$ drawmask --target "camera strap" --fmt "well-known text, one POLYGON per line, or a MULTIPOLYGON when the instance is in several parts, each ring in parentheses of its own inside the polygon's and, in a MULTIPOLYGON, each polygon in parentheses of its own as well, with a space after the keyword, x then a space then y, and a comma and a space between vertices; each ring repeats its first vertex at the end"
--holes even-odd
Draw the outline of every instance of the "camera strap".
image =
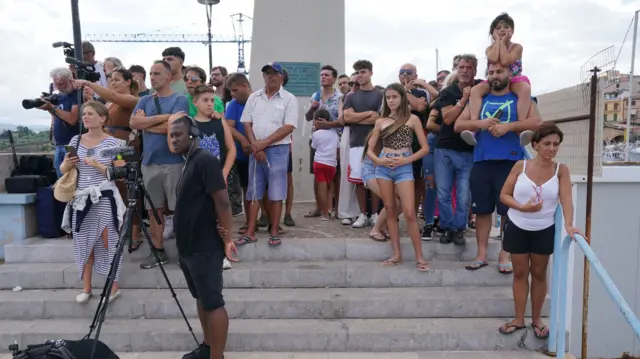
POLYGON ((157 113, 157 115, 161 115, 162 113, 162 109, 160 105, 159 99, 158 99, 157 95, 154 94, 153 97, 157 113))

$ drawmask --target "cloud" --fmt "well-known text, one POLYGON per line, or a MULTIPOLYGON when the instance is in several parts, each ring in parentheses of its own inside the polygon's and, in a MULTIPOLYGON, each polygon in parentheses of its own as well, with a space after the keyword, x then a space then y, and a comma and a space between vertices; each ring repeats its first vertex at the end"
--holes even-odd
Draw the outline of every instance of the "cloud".
MULTIPOLYGON (((354 60, 365 58, 374 63, 374 83, 383 85, 397 80, 397 69, 406 62, 415 63, 422 78, 435 79, 436 65, 436 49, 439 50, 439 69, 450 69, 453 55, 473 52, 479 59, 479 74, 484 74, 485 62, 484 50, 489 44, 488 28, 492 18, 506 10, 516 21, 514 40, 524 46, 523 71, 531 80, 534 93, 542 93, 573 85, 583 81, 585 75, 580 68, 590 57, 606 47, 614 45, 616 56, 638 3, 630 0, 537 0, 487 1, 457 0, 442 2, 415 0, 396 0, 384 10, 369 0, 344 0, 346 4, 346 57, 344 67, 349 73, 354 60)), ((48 73, 52 67, 65 66, 62 51, 50 47, 52 42, 73 40, 69 2, 54 6, 47 0, 2 0, 0 4, 0 33, 5 51, 0 60, 0 107, 3 116, 13 123, 47 125, 50 117, 42 111, 21 109, 21 99, 35 97, 48 88, 48 73)), ((151 7, 148 2, 113 0, 108 3, 97 1, 79 2, 83 35, 94 33, 175 33, 206 34, 206 9, 194 0, 156 0, 151 7)), ((133 43, 111 43, 95 42, 98 59, 116 55, 127 66, 136 63, 148 68, 167 46, 180 46, 186 53, 186 63, 208 67, 208 49, 203 44, 133 43)), ((213 34, 234 35, 230 14, 241 12, 253 16, 253 0, 226 0, 213 7, 212 30, 213 34)), ((224 65, 231 71, 237 68, 237 49, 235 44, 214 44, 213 49, 214 63, 224 65)), ((630 71, 630 33, 617 65, 619 71, 630 71)), ((251 36, 251 20, 246 20, 243 27, 247 38, 251 36)), ((251 48, 248 44, 245 57, 249 62, 251 48)), ((331 26, 329 16, 326 23, 331 26)))

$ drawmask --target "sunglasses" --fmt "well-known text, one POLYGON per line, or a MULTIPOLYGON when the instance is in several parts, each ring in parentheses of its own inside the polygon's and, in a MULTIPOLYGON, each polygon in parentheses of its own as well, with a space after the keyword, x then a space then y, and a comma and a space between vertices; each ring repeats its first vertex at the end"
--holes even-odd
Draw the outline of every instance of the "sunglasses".
POLYGON ((184 81, 187 82, 191 81, 192 82, 199 82, 203 80, 200 77, 196 76, 192 76, 190 77, 184 76, 184 81))
POLYGON ((413 75, 414 73, 414 71, 409 69, 400 69, 399 71, 399 75, 413 75))

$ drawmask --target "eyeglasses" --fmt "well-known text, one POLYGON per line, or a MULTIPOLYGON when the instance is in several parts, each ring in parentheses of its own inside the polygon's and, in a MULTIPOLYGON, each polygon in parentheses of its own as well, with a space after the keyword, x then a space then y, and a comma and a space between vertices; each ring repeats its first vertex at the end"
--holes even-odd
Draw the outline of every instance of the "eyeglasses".
POLYGON ((413 75, 414 73, 414 71, 410 69, 400 69, 399 71, 399 75, 413 75))
POLYGON ((184 81, 187 82, 191 81, 192 82, 198 82, 203 80, 200 77, 196 76, 192 76, 190 77, 184 76, 184 81))

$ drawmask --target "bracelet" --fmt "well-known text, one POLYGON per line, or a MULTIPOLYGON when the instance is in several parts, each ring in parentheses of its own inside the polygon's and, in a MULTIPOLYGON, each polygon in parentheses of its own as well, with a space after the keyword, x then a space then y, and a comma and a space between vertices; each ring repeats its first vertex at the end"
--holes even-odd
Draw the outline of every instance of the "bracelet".
POLYGON ((55 108, 52 108, 48 110, 49 113, 55 116, 55 108))

